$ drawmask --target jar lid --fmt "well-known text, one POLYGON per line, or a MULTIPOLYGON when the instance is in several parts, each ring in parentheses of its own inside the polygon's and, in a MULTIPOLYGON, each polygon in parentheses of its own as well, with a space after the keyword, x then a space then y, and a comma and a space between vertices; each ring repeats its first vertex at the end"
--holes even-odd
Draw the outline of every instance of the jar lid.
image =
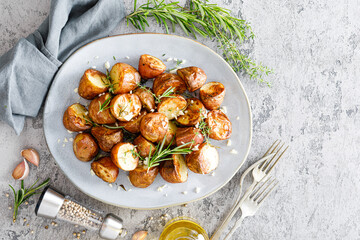
POLYGON ((35 214, 38 216, 48 218, 56 218, 57 214, 59 211, 63 203, 65 198, 64 195, 57 191, 49 187, 45 188, 40 197, 37 203, 35 210, 35 214))
POLYGON ((123 224, 123 220, 118 217, 112 214, 108 214, 105 218, 100 229, 99 236, 105 239, 116 239, 119 235, 123 229, 122 230, 123 224))

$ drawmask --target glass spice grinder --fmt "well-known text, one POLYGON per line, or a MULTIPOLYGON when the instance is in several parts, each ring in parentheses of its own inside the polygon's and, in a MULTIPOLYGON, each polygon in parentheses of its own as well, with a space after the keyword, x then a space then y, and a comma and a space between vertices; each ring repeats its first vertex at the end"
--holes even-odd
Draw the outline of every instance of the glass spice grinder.
POLYGON ((88 208, 80 204, 75 201, 70 197, 63 194, 47 186, 42 193, 35 208, 35 212, 37 216, 53 219, 58 219, 66 221, 75 224, 80 225, 90 230, 99 231, 100 238, 109 239, 116 239, 121 233, 126 233, 123 228, 123 220, 112 214, 104 215, 98 211, 88 208))

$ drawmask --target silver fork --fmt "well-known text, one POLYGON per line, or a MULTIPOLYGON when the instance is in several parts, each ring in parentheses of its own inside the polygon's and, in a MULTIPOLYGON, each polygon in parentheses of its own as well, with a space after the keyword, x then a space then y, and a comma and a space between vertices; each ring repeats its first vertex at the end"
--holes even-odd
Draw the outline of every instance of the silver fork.
POLYGON ((223 240, 225 240, 229 239, 241 224, 244 219, 249 216, 253 216, 257 211, 260 207, 264 201, 275 188, 277 186, 278 182, 276 179, 271 177, 265 176, 263 180, 258 183, 246 198, 243 198, 242 204, 240 206, 241 211, 242 215, 241 215, 240 219, 238 219, 233 227, 223 240), (261 184, 261 186, 257 185, 261 184))
POLYGON ((284 145, 284 143, 280 146, 281 141, 276 140, 265 153, 262 158, 246 170, 242 176, 241 176, 239 184, 240 186, 239 194, 236 200, 234 205, 218 229, 214 233, 211 238, 211 240, 218 240, 228 224, 239 208, 241 202, 242 184, 247 174, 252 170, 253 182, 247 190, 243 196, 243 199, 250 194, 256 184, 264 179, 264 177, 270 174, 274 168, 274 167, 278 162, 287 149, 287 146, 284 151, 280 153, 280 152, 284 145))

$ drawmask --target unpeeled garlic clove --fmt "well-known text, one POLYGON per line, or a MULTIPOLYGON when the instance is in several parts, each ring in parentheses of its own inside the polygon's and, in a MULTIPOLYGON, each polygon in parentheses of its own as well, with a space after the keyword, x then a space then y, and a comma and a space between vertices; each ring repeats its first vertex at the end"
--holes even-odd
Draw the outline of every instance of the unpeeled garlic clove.
POLYGON ((30 149, 25 149, 21 151, 21 155, 28 161, 36 166, 40 165, 39 164, 40 158, 38 153, 35 149, 29 148, 30 149))
POLYGON ((139 231, 133 234, 135 235, 132 236, 132 240, 144 240, 148 233, 147 231, 139 231))
POLYGON ((29 166, 25 159, 23 161, 16 166, 12 174, 13 178, 17 180, 22 180, 26 178, 28 176, 29 172, 29 166))

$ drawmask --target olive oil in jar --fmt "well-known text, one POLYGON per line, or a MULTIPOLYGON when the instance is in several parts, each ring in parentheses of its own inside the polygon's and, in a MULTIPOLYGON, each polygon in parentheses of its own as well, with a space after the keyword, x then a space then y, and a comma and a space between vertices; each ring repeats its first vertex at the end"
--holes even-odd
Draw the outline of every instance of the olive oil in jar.
POLYGON ((178 217, 169 221, 166 225, 161 235, 159 240, 209 240, 208 236, 205 230, 196 222, 192 219, 187 217, 178 217))

